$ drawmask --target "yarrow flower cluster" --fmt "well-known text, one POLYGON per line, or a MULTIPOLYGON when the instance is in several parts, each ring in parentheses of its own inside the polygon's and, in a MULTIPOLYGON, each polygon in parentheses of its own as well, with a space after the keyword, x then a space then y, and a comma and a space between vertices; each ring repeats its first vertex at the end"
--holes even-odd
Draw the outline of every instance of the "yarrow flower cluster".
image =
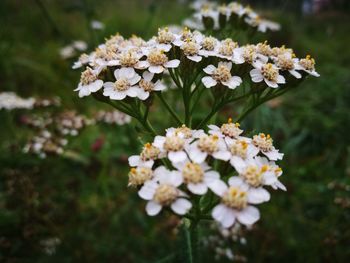
POLYGON ((80 82, 77 89, 80 98, 102 90, 102 95, 112 100, 123 100, 129 98, 148 99, 153 92, 161 91, 167 89, 163 82, 163 72, 171 71, 182 68, 194 67, 201 70, 205 75, 202 79, 204 86, 208 88, 223 85, 230 89, 235 89, 240 86, 243 81, 264 82, 271 88, 276 88, 281 84, 285 84, 287 78, 302 78, 302 72, 315 76, 319 76, 315 69, 315 60, 309 56, 303 59, 298 59, 292 49, 284 47, 272 47, 266 42, 253 45, 245 45, 241 46, 231 38, 220 40, 211 36, 207 36, 197 31, 193 32, 186 28, 179 34, 172 33, 168 28, 159 29, 157 35, 147 41, 135 36, 125 39, 118 34, 108 39, 89 55, 83 54, 73 67, 77 68, 86 65, 86 69, 82 72, 80 82))
POLYGON ((219 30, 229 26, 233 28, 244 25, 256 29, 257 31, 265 33, 269 30, 274 31, 280 30, 280 25, 277 23, 261 17, 258 13, 249 6, 244 6, 238 2, 233 1, 226 5, 227 4, 219 5, 217 2, 203 1, 198 0, 192 6, 195 11, 191 18, 189 18, 184 21, 184 25, 188 26, 188 27, 202 31, 208 29, 219 30))
POLYGON ((215 201, 207 205, 211 208, 211 216, 225 228, 230 227, 236 222, 246 225, 252 225, 261 217, 256 205, 270 201, 270 194, 267 188, 287 190, 279 180, 283 170, 275 162, 282 159, 283 155, 274 147, 272 138, 268 135, 260 133, 250 138, 243 136, 243 132, 238 123, 234 123, 230 120, 220 126, 210 125, 208 134, 202 130, 194 130, 185 126, 167 129, 165 136, 156 136, 153 142, 145 144, 140 154, 129 157, 129 164, 132 168, 129 173, 129 185, 139 188, 138 196, 148 201, 146 208, 147 214, 153 216, 158 214, 164 207, 168 207, 174 212, 180 215, 191 214, 192 203, 194 196, 205 196, 210 191, 216 195, 215 201), (221 171, 218 167, 222 167, 221 171))
POLYGON ((112 111, 100 111, 91 118, 79 114, 75 111, 64 111, 56 114, 47 112, 46 114, 36 115, 22 116, 21 122, 29 127, 33 128, 36 132, 34 136, 28 141, 23 150, 26 153, 32 153, 37 155, 42 158, 44 158, 48 155, 60 155, 64 153, 68 144, 70 136, 76 137, 84 128, 97 123, 105 123, 111 125, 123 125, 129 123, 131 120, 130 116, 124 114, 116 110, 112 111))
POLYGON ((0 95, 0 110, 3 109, 9 110, 20 109, 32 109, 40 107, 57 106, 61 105, 60 104, 60 99, 58 98, 47 99, 33 98, 34 97, 25 98, 19 97, 16 93, 12 92, 1 92, 0 95))

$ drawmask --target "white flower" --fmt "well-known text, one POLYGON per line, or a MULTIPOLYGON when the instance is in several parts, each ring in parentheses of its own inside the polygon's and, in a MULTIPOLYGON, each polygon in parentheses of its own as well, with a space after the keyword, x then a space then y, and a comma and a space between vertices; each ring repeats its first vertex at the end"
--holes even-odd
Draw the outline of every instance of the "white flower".
POLYGON ((209 129, 209 134, 217 135, 218 136, 224 138, 239 138, 240 136, 243 132, 244 131, 239 128, 241 124, 237 123, 233 123, 231 118, 229 118, 227 123, 222 124, 221 127, 219 127, 215 125, 208 125, 209 129))
POLYGON ((249 160, 256 156, 259 152, 260 151, 256 147, 251 144, 251 139, 242 137, 238 139, 225 138, 228 145, 229 150, 231 154, 230 162, 233 167, 237 168, 243 161, 243 163, 247 160, 249 160))
POLYGON ((152 73, 158 74, 164 72, 165 69, 170 68, 177 68, 181 62, 177 59, 171 60, 169 62, 169 58, 163 50, 157 49, 147 50, 147 48, 144 52, 147 57, 147 61, 140 61, 137 66, 138 68, 143 69, 147 69, 152 73))
POLYGON ((263 63, 257 60, 253 64, 255 68, 250 71, 250 76, 252 77, 252 81, 256 83, 263 81, 269 86, 273 88, 278 88, 278 84, 282 84, 285 83, 285 79, 281 74, 280 76, 278 68, 274 65, 270 63, 263 64, 263 63))
POLYGON ((292 58, 292 57, 289 53, 285 53, 285 54, 278 55, 277 59, 276 57, 275 60, 276 65, 280 70, 284 70, 287 71, 296 78, 299 79, 303 76, 296 70, 298 70, 302 69, 300 65, 299 64, 299 60, 296 58, 292 58))
POLYGON ((92 58, 91 55, 88 55, 84 53, 82 54, 81 54, 78 60, 79 61, 75 61, 72 67, 72 69, 76 69, 81 67, 90 63, 92 58))
POLYGON ((236 76, 232 76, 231 73, 232 63, 230 62, 219 62, 217 69, 216 67, 212 65, 208 65, 207 67, 203 69, 204 72, 210 75, 202 78, 202 82, 206 88, 209 88, 215 86, 219 83, 226 86, 231 89, 235 89, 237 87, 242 83, 242 79, 240 77, 236 76))
POLYGON ((316 72, 315 67, 315 60, 309 55, 308 54, 305 58, 301 59, 300 58, 299 64, 300 68, 309 74, 313 76, 318 77, 320 76, 320 74, 316 72))
POLYGON ((96 71, 92 70, 91 68, 87 68, 83 73, 82 71, 80 82, 78 86, 74 91, 79 91, 79 97, 82 97, 87 96, 101 89, 103 85, 103 81, 99 79, 98 78, 96 71))
POLYGON ((145 200, 149 200, 146 206, 146 211, 148 215, 153 216, 158 214, 161 210, 163 206, 169 206, 176 213, 180 215, 184 215, 191 209, 192 205, 187 199, 183 198, 186 195, 180 191, 177 187, 181 185, 183 180, 180 174, 175 172, 171 172, 165 168, 166 167, 161 166, 154 171, 154 179, 145 183, 139 192, 139 196, 145 200))
POLYGON ((284 191, 286 191, 287 190, 285 186, 280 182, 278 178, 282 175, 283 171, 281 168, 272 161, 268 161, 268 159, 263 157, 259 158, 256 158, 255 161, 261 166, 267 165, 268 166, 270 171, 274 173, 276 177, 277 178, 275 183, 271 184, 271 187, 276 190, 276 189, 280 189, 284 191))
POLYGON ((247 162, 242 162, 240 165, 236 164, 236 169, 240 177, 231 177, 230 180, 235 181, 236 184, 240 183, 243 184, 243 182, 249 186, 248 190, 250 194, 250 203, 259 204, 270 200, 270 195, 268 191, 262 187, 265 185, 272 186, 277 182, 277 178, 274 173, 270 168, 269 165, 264 164, 258 159, 261 157, 256 157, 256 158, 245 161, 247 162))
POLYGON ((145 71, 142 76, 142 79, 140 80, 138 86, 139 84, 140 89, 138 93, 138 98, 142 100, 144 100, 148 98, 151 92, 156 91, 161 91, 166 89, 166 86, 160 81, 162 80, 157 80, 154 84, 152 81, 154 74, 147 71, 145 71))
POLYGON ((76 40, 75 42, 74 40, 72 44, 76 50, 80 51, 84 51, 86 50, 88 46, 86 42, 81 40, 76 40))
POLYGON ((221 202, 215 206, 212 212, 212 216, 216 221, 220 222, 223 227, 228 228, 234 224, 236 220, 245 225, 251 225, 258 221, 260 217, 260 213, 258 209, 253 206, 249 205, 252 198, 248 190, 249 187, 245 184, 241 182, 237 182, 234 180, 229 180, 229 188, 223 181, 218 180, 212 185, 212 189, 215 194, 221 197, 221 202))
POLYGON ((203 134, 204 136, 204 131, 202 130, 193 130, 187 127, 183 124, 181 127, 173 128, 173 127, 166 129, 166 135, 169 136, 173 134, 182 134, 183 137, 186 141, 191 142, 193 139, 201 137, 203 134))
POLYGON ((202 135, 199 139, 194 142, 188 147, 187 151, 189 155, 190 159, 198 163, 202 163, 207 157, 209 155, 213 156, 216 159, 222 160, 226 161, 230 159, 230 154, 227 149, 225 142, 223 139, 216 135, 202 135))
POLYGON ((185 151, 185 147, 186 148, 188 143, 185 138, 185 135, 182 133, 177 133, 173 132, 175 133, 167 133, 166 136, 157 136, 155 137, 153 145, 157 147, 162 152, 166 153, 168 158, 171 162, 176 163, 184 161, 187 159, 187 155, 185 151))
POLYGON ((194 41, 190 40, 185 40, 187 41, 184 41, 180 48, 181 48, 185 56, 190 60, 195 62, 199 62, 203 59, 202 58, 199 54, 199 52, 201 48, 201 46, 194 41))
POLYGON ((170 51, 170 50, 172 47, 173 42, 176 40, 176 35, 170 31, 168 27, 164 27, 166 28, 159 28, 157 37, 154 37, 151 41, 150 39, 149 43, 151 46, 155 46, 158 49, 163 50, 166 52, 170 51))
POLYGON ((210 186, 215 183, 215 180, 219 180, 220 176, 218 172, 210 170, 210 167, 205 163, 199 163, 188 161, 180 162, 173 165, 180 171, 178 172, 182 177, 184 182, 187 186, 188 190, 193 193, 199 195, 203 195, 209 190, 207 189, 212 187, 210 186))
POLYGON ((107 82, 103 84, 104 88, 103 95, 108 97, 113 100, 123 100, 126 96, 133 97, 137 97, 140 92, 140 88, 136 84, 140 81, 141 77, 136 73, 134 69, 130 68, 122 68, 114 70, 114 75, 116 79, 115 83, 111 82, 107 82))
POLYGON ((161 157, 161 153, 159 149, 155 146, 147 142, 144 146, 140 155, 135 155, 131 156, 128 158, 129 164, 131 167, 152 167, 154 163, 154 161, 161 157))
POLYGON ((269 134, 265 135, 264 133, 259 133, 258 135, 254 135, 253 137, 252 144, 259 149, 259 151, 269 158, 270 160, 274 161, 278 160, 282 160, 284 154, 279 152, 273 145, 273 141, 270 135, 269 134))
MULTIPOLYGON (((233 61, 236 63, 234 59, 235 50, 238 48, 238 43, 233 41, 231 38, 227 38, 227 39, 221 41, 217 47, 217 57, 222 58, 233 61)), ((238 62, 237 64, 239 64, 238 62)))

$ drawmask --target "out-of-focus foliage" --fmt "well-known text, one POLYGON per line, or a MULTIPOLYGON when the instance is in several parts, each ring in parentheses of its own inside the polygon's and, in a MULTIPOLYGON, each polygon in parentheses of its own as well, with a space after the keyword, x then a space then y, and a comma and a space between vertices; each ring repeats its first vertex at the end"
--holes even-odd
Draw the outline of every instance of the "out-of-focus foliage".
MULTIPOLYGON (((71 148, 82 155, 84 162, 71 156, 49 157, 43 160, 22 153, 21 148, 32 133, 20 124, 20 118, 26 111, 0 112, 1 127, 0 132, 0 262, 138 262, 171 262, 175 247, 177 219, 172 217, 154 218, 146 217, 136 195, 127 189, 126 155, 136 153, 140 142, 130 140, 130 133, 135 133, 132 127, 109 127, 101 125, 86 128, 72 143, 71 148), (93 146, 102 141, 101 149, 93 146)), ((288 189, 287 194, 281 194, 263 209, 264 218, 256 228, 246 234, 248 244, 238 249, 252 262, 347 262, 350 256, 350 140, 348 134, 350 118, 350 56, 348 27, 350 18, 339 11, 324 12, 307 17, 287 13, 283 1, 274 1, 276 8, 267 10, 283 27, 280 32, 265 36, 274 45, 286 44, 294 48, 299 56, 306 55, 304 50, 312 50, 321 77, 305 83, 289 94, 262 107, 241 126, 270 132, 277 141, 278 146, 287 155, 282 165, 285 169, 283 179, 288 189)), ((0 90, 14 91, 23 96, 60 96, 65 109, 73 108, 84 113, 91 113, 102 107, 92 99, 79 100, 73 90, 80 74, 69 69, 72 61, 64 61, 59 56, 58 49, 75 39, 82 39, 94 45, 96 41, 117 31, 126 36, 134 32, 144 37, 153 34, 160 25, 179 23, 190 13, 186 1, 143 1, 139 0, 99 1, 80 0, 68 1, 18 1, 6 0, 0 2, 1 31, 0 50, 0 90), (106 24, 105 31, 90 32, 88 19, 98 19, 106 24), (45 12, 48 12, 55 25, 50 24, 45 12)), ((212 252, 204 251, 203 262, 212 262, 212 252)), ((235 115, 235 108, 233 104, 227 111, 227 116, 235 115)), ((160 120, 165 115, 159 114, 160 120)))

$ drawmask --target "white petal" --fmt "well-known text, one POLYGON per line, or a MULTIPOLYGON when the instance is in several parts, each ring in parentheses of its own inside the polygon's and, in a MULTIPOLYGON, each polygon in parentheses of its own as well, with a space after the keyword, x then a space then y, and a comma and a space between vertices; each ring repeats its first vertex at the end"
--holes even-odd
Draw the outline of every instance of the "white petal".
POLYGON ((190 149, 189 154, 191 160, 197 163, 201 163, 206 159, 207 155, 207 153, 205 152, 200 151, 197 147, 194 147, 190 149))
POLYGON ((137 74, 134 74, 132 78, 129 79, 129 84, 132 86, 139 82, 141 78, 142 77, 137 74))
POLYGON ((126 92, 120 92, 114 91, 114 92, 110 94, 110 99, 115 100, 121 100, 125 98, 126 96, 126 92))
POLYGON ((140 156, 138 155, 133 155, 129 157, 128 160, 129 166, 134 167, 139 166, 139 164, 141 160, 140 161, 140 156))
POLYGON ((246 164, 242 158, 237 156, 232 156, 230 162, 231 165, 235 168, 238 173, 242 173, 246 166, 246 164))
POLYGON ((261 187, 257 188, 253 188, 249 189, 248 199, 248 203, 255 204, 260 204, 264 202, 266 202, 270 200, 270 193, 265 189, 261 187))
POLYGON ((186 199, 182 198, 178 198, 175 202, 171 204, 171 209, 176 213, 180 215, 184 215, 185 214, 190 210, 192 206, 191 202, 186 199))
POLYGON ((269 87, 274 88, 278 88, 278 86, 277 82, 273 82, 266 79, 264 79, 265 82, 269 87))
POLYGON ((113 89, 114 87, 114 83, 112 82, 106 82, 103 84, 104 88, 106 88, 113 89))
POLYGON ((161 211, 162 207, 160 204, 153 201, 149 201, 146 206, 146 211, 149 216, 154 216, 156 215, 161 211))
POLYGON ((162 66, 150 66, 148 70, 152 73, 156 73, 157 74, 162 73, 164 71, 164 67, 162 66))
POLYGON ((265 155, 271 160, 274 161, 278 160, 282 160, 284 155, 283 153, 279 153, 278 150, 274 149, 268 152, 261 152, 265 155))
POLYGON ((167 68, 175 68, 179 66, 180 62, 180 60, 176 59, 172 60, 171 60, 165 63, 164 66, 167 68))
POLYGON ((151 81, 153 79, 154 75, 154 74, 148 71, 145 71, 142 75, 143 79, 145 79, 147 81, 151 81))
POLYGON ((138 89, 137 93, 137 97, 141 100, 144 100, 148 98, 150 94, 148 91, 144 91, 143 89, 138 89))
POLYGON ((210 186, 210 188, 216 195, 221 196, 226 192, 228 188, 226 184, 222 181, 220 180, 216 180, 212 182, 211 182, 209 186, 210 186))
POLYGON ((210 75, 213 73, 216 68, 216 67, 212 65, 208 65, 207 67, 203 69, 204 72, 210 75))
POLYGON ((215 86, 217 84, 217 80, 216 82, 212 77, 208 76, 202 78, 202 82, 206 88, 209 88, 215 86))
POLYGON ((281 75, 280 74, 277 78, 277 83, 282 83, 282 84, 286 83, 285 78, 281 75))
POLYGON ((295 70, 289 70, 290 74, 294 76, 295 78, 300 79, 302 76, 300 73, 295 70))
POLYGON ((168 157, 170 161, 175 163, 185 161, 187 157, 186 153, 183 151, 179 151, 175 152, 170 152, 168 153, 168 157))
POLYGON ((237 176, 232 176, 234 177, 230 177, 228 183, 231 186, 243 188, 245 187, 245 184, 243 180, 241 180, 243 179, 237 176))
POLYGON ((161 91, 166 89, 166 86, 159 80, 155 83, 154 88, 153 90, 156 91, 161 91))
POLYGON ((202 195, 206 193, 208 189, 207 185, 204 183, 196 183, 198 184, 189 183, 187 186, 189 190, 193 193, 198 195, 202 195))
POLYGON ((203 57, 196 55, 192 56, 187 56, 188 59, 191 60, 195 62, 199 62, 203 59, 201 58, 203 57))
POLYGON ((156 190, 158 186, 158 184, 154 181, 147 181, 142 187, 139 191, 138 194, 140 197, 146 200, 151 200, 153 197, 156 190))
POLYGON ((240 77, 234 76, 235 77, 231 77, 231 79, 227 82, 223 82, 223 84, 227 86, 231 89, 235 89, 237 87, 242 83, 242 79, 240 77))
POLYGON ((221 223, 223 227, 227 228, 233 225, 235 221, 235 216, 232 210, 224 205, 222 204, 220 204, 215 207, 214 208, 212 212, 212 217, 217 221, 221 223))
POLYGON ((252 206, 249 206, 247 207, 238 213, 237 214, 237 218, 239 222, 245 225, 251 225, 258 221, 260 217, 260 213, 258 209, 252 206))
POLYGON ((134 69, 130 67, 125 67, 127 68, 121 68, 119 72, 119 77, 124 77, 128 79, 134 78, 132 77, 136 74, 134 69))
POLYGON ((153 143, 154 146, 160 149, 162 149, 165 141, 167 139, 163 136, 156 136, 153 143))
POLYGON ((230 152, 226 151, 218 151, 212 154, 212 156, 216 159, 227 161, 229 160, 231 156, 230 152))
POLYGON ((134 87, 131 87, 127 90, 124 92, 128 95, 126 96, 133 97, 137 97, 137 96, 139 92, 140 88, 136 86, 132 86, 134 87))
POLYGON ((262 81, 264 79, 260 71, 261 70, 256 69, 252 69, 250 72, 250 76, 251 76, 253 82, 257 83, 262 81))

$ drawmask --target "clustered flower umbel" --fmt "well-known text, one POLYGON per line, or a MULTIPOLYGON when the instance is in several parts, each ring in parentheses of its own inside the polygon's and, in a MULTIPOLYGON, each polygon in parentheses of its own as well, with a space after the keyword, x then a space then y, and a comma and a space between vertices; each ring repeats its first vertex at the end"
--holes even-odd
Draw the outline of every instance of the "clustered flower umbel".
POLYGON ((129 186, 139 187, 138 193, 141 198, 147 200, 146 211, 148 215, 153 216, 158 214, 164 207, 168 207, 174 212, 180 215, 184 215, 191 212, 192 204, 191 200, 195 195, 202 196, 211 191, 216 195, 216 202, 212 205, 211 216, 225 228, 231 227, 236 222, 246 225, 253 225, 261 216, 255 205, 270 201, 269 188, 287 190, 279 180, 283 170, 275 162, 282 159, 283 155, 274 147, 272 138, 268 134, 260 133, 250 138, 243 136, 243 132, 238 123, 234 123, 230 120, 220 126, 210 125, 208 133, 201 130, 193 130, 185 126, 167 129, 165 136, 156 136, 153 142, 145 144, 140 154, 129 157, 129 164, 132 168, 129 173, 129 186), (213 166, 214 161, 223 163, 214 167, 226 167, 225 172, 219 173, 213 166))
POLYGON ((264 81, 269 87, 276 88, 281 84, 286 83, 286 77, 302 78, 301 72, 315 76, 319 76, 315 69, 315 60, 309 56, 302 59, 296 58, 293 50, 284 46, 280 47, 271 47, 267 42, 250 45, 239 46, 234 40, 229 38, 222 40, 209 36, 204 35, 198 31, 193 32, 186 28, 178 34, 172 32, 167 28, 159 29, 157 35, 147 41, 135 36, 125 39, 119 34, 113 36, 108 39, 89 55, 83 54, 72 68, 86 66, 85 70, 82 72, 80 82, 76 90, 80 97, 88 96, 93 93, 103 89, 102 94, 112 100, 123 100, 129 97, 145 100, 154 92, 167 89, 162 81, 163 73, 170 69, 175 69, 184 64, 192 63, 193 67, 201 67, 206 76, 202 78, 202 83, 208 88, 219 86, 225 86, 230 89, 234 89, 241 85, 243 79, 249 78, 256 83, 264 81), (238 67, 242 67, 245 71, 239 73, 238 67), (250 72, 250 76, 246 73, 250 72))
POLYGON ((195 29, 202 31, 206 29, 214 29, 216 30, 221 29, 231 23, 232 27, 237 26, 237 21, 242 21, 244 24, 256 29, 258 31, 264 33, 269 30, 274 31, 280 30, 280 25, 277 23, 266 19, 261 17, 258 13, 249 6, 245 6, 235 1, 233 1, 226 5, 227 4, 220 5, 216 2, 204 1, 196 1, 192 6, 195 12, 192 17, 185 20, 183 24, 190 28, 195 29))
POLYGON ((115 110, 113 111, 98 111, 96 115, 91 118, 89 118, 74 111, 67 111, 69 110, 56 114, 48 113, 40 115, 22 116, 21 121, 24 124, 36 130, 36 134, 31 138, 24 148, 24 152, 31 153, 39 155, 39 157, 44 158, 48 155, 58 155, 63 154, 71 136, 78 136, 81 131, 86 127, 96 123, 97 122, 105 123, 111 125, 123 125, 131 122, 130 116, 115 110))
POLYGON ((61 105, 60 104, 60 100, 59 98, 55 98, 45 99, 29 97, 30 98, 25 98, 19 97, 16 93, 12 92, 1 92, 0 95, 0 110, 3 109, 9 110, 20 109, 32 109, 40 107, 57 106, 61 105))

